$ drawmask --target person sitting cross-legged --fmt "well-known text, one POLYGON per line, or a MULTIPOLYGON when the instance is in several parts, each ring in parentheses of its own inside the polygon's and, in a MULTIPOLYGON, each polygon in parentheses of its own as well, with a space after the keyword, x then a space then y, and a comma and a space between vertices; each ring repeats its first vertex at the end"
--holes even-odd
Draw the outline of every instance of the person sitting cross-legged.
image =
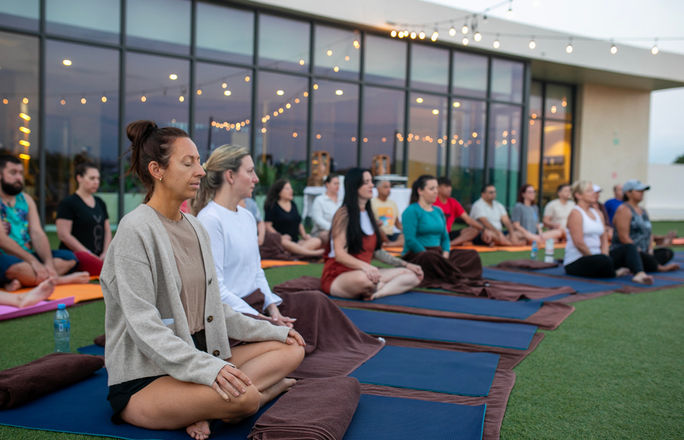
POLYGON ((459 202, 455 198, 451 197, 452 191, 452 184, 450 179, 446 177, 440 177, 438 180, 438 196, 433 205, 440 208, 444 212, 446 223, 446 227, 452 246, 457 246, 473 240, 485 229, 482 225, 470 217, 459 202), (465 222, 468 226, 458 230, 452 230, 452 226, 456 219, 460 219, 465 222))
POLYGON ((484 229, 481 234, 474 239, 474 243, 481 245, 483 244, 492 246, 496 245, 501 246, 523 245, 527 242, 524 236, 514 228, 504 206, 496 200, 496 187, 492 184, 487 184, 482 188, 481 197, 472 205, 470 216, 483 225, 484 229), (505 225, 509 235, 504 234, 503 229, 505 225))

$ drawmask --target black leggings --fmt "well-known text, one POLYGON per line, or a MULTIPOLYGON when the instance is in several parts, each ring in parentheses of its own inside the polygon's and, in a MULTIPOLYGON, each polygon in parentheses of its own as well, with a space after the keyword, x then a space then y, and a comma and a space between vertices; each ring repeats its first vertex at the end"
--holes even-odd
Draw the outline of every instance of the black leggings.
POLYGON ((642 271, 649 272, 657 272, 659 265, 663 265, 673 258, 673 251, 667 248, 660 248, 655 250, 653 255, 643 252, 639 252, 634 244, 623 244, 611 250, 610 256, 599 254, 582 257, 564 267, 567 274, 571 275, 595 278, 611 278, 615 277, 615 268, 626 267, 634 274, 642 271))
POLYGON ((615 271, 612 257, 602 254, 596 254, 594 255, 584 256, 565 266, 565 270, 567 274, 571 275, 594 278, 611 278, 615 277, 615 271))

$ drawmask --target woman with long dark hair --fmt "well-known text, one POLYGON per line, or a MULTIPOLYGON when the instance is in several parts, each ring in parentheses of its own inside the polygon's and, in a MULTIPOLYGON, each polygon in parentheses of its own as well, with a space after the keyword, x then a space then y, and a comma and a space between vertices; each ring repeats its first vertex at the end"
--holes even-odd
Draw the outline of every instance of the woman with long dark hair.
POLYGON ((173 127, 160 128, 153 121, 137 121, 128 125, 127 134, 131 142, 131 170, 147 188, 146 201, 122 219, 106 257, 100 278, 106 306, 105 326, 107 343, 105 348, 109 390, 108 399, 114 411, 113 420, 149 429, 185 429, 193 439, 205 439, 210 435, 209 421, 213 419, 235 422, 255 413, 259 407, 293 385, 294 381, 285 377, 303 361, 305 340, 295 330, 245 316, 222 304, 208 234, 197 219, 180 211, 183 201, 195 197, 204 173, 196 146, 184 131, 173 127), (229 339, 254 342, 231 347, 229 339))
POLYGON ((269 189, 264 205, 266 231, 272 234, 280 234, 283 248, 296 256, 312 257, 321 256, 324 251, 322 247, 323 243, 320 238, 310 236, 305 230, 293 196, 293 189, 288 179, 277 179, 269 189))
POLYGON ((332 223, 330 246, 321 278, 321 290, 331 295, 348 298, 362 298, 371 300, 391 295, 403 293, 415 287, 421 282, 423 275, 421 268, 415 265, 391 256, 381 249, 380 233, 371 208, 370 200, 373 196, 373 185, 371 173, 367 170, 353 167, 345 177, 345 193, 342 205, 334 215, 332 223), (380 269, 370 264, 373 257, 397 268, 380 269))

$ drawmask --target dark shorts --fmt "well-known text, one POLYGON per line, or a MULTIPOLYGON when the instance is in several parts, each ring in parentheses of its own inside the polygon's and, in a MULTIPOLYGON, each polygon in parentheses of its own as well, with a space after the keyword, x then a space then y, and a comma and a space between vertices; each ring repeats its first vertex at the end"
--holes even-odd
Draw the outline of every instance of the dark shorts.
POLYGON ((390 241, 396 241, 399 237, 401 234, 401 232, 397 232, 390 235, 386 235, 387 239, 390 241))
MULTIPOLYGON (((6 254, 0 254, 0 282, 3 286, 11 281, 5 277, 5 273, 12 265, 25 261, 15 256, 6 254)), ((55 260, 56 258, 69 261, 70 260, 79 261, 72 251, 59 249, 57 250, 52 250, 52 256, 55 260)), ((41 258, 34 252, 30 252, 37 258, 42 262, 41 258)), ((72 270, 73 272, 78 267, 77 263, 72 270)))
MULTIPOLYGON (((461 231, 460 229, 458 230, 453 230, 449 232, 449 237, 451 241, 459 236, 460 236, 461 231)), ((479 235, 478 236, 479 238, 479 235)))

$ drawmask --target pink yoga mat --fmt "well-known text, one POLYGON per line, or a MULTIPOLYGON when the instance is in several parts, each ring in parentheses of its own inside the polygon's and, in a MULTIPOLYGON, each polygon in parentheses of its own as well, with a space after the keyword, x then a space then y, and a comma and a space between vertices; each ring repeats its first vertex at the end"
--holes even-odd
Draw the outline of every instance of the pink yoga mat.
POLYGON ((11 306, 0 305, 0 321, 19 317, 31 315, 43 312, 57 309, 59 304, 63 303, 69 306, 74 305, 74 297, 68 297, 52 301, 42 301, 32 306, 22 308, 18 308, 11 306))

